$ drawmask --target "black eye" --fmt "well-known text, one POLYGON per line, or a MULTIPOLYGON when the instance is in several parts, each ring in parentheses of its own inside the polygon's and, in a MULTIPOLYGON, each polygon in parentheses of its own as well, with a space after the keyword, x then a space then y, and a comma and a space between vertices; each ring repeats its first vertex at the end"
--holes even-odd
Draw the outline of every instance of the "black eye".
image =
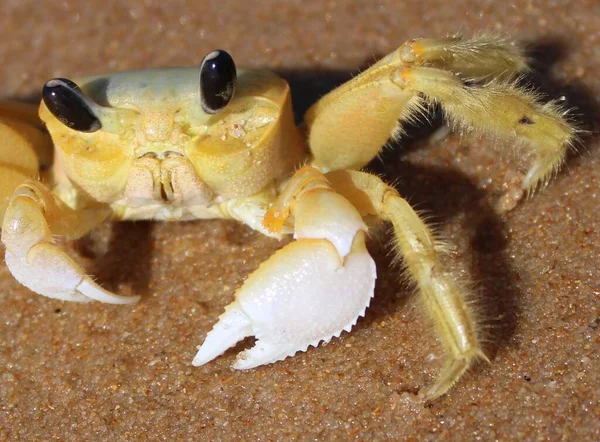
POLYGON ((233 97, 237 76, 235 64, 232 58, 226 51, 220 50, 215 50, 204 57, 201 65, 200 74, 200 91, 202 108, 207 113, 212 114, 216 113, 225 107, 233 97))
POLYGON ((57 78, 49 81, 44 85, 42 95, 44 103, 53 115, 66 126, 74 130, 81 132, 94 132, 100 129, 102 125, 99 119, 94 113, 80 88, 75 83, 70 80, 62 78, 57 78))

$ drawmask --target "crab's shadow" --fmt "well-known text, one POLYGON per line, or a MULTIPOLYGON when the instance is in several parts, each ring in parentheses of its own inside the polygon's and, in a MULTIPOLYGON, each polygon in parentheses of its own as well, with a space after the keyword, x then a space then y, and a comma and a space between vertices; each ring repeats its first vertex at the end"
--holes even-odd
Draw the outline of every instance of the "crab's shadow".
MULTIPOLYGON (((393 153, 386 153, 380 158, 384 163, 371 164, 371 170, 387 180, 396 183, 395 188, 421 213, 425 215, 429 224, 440 227, 456 221, 465 230, 456 236, 467 242, 466 251, 454 259, 452 251, 456 244, 449 244, 451 255, 443 260, 450 265, 451 275, 459 273, 451 264, 453 260, 468 260, 457 267, 465 266, 468 273, 466 286, 474 297, 468 301, 474 305, 476 316, 482 321, 479 325, 488 356, 493 356, 497 349, 507 345, 515 330, 519 307, 518 300, 517 274, 510 264, 507 248, 509 240, 509 233, 504 219, 495 212, 486 193, 480 189, 467 177, 459 171, 443 167, 421 166, 406 162, 389 159, 393 166, 393 173, 385 163, 393 153)), ((362 325, 367 326, 372 322, 403 307, 415 291, 407 281, 407 275, 403 275, 392 265, 393 255, 389 249, 387 253, 375 253, 378 268, 381 272, 377 283, 386 287, 394 287, 394 281, 398 290, 388 289, 377 293, 362 325)))
MULTIPOLYGON (((120 294, 137 295, 144 297, 148 295, 152 269, 153 243, 152 232, 153 222, 145 221, 137 221, 135 222, 112 222, 107 226, 103 226, 101 230, 108 230, 108 243, 105 247, 98 244, 102 242, 95 235, 96 231, 78 241, 77 248, 80 255, 88 259, 87 269, 96 277, 103 287, 109 290, 120 294), (123 293, 123 289, 127 290, 130 293, 123 293)), ((100 233, 105 235, 105 231, 100 233)))
POLYGON ((600 106, 595 93, 584 84, 578 81, 567 80, 556 76, 553 70, 554 65, 563 59, 566 59, 571 51, 570 45, 560 36, 550 36, 543 39, 527 42, 525 44, 532 71, 523 77, 521 81, 525 87, 529 87, 540 93, 543 99, 555 101, 568 113, 568 117, 579 131, 577 143, 569 152, 566 160, 567 166, 576 159, 580 157, 582 151, 587 152, 599 146, 598 140, 600 136, 600 106))

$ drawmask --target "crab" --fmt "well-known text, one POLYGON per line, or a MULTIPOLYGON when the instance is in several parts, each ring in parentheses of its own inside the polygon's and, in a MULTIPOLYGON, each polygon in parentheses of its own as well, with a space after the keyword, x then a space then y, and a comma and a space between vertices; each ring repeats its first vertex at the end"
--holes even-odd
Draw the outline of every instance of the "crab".
POLYGON ((33 108, 14 102, 2 102, 0 126, 0 213, 6 266, 19 282, 38 294, 65 301, 134 304, 139 296, 120 296, 103 288, 61 249, 56 237, 79 238, 107 220, 183 220, 219 218, 236 220, 272 238, 292 235, 294 240, 282 247, 247 278, 203 342, 192 362, 195 366, 206 364, 246 337, 256 336, 255 346, 239 353, 233 367, 244 370, 278 361, 350 331, 368 307, 375 290, 376 268, 364 242, 370 231, 366 221, 383 220, 392 224, 395 250, 435 326, 446 355, 440 375, 425 393, 430 400, 446 393, 477 359, 486 359, 481 340, 481 325, 469 301, 471 294, 441 265, 442 244, 424 221, 390 184, 362 170, 389 141, 402 133, 402 125, 420 116, 430 102, 440 104, 450 125, 461 130, 481 132, 526 149, 532 159, 521 186, 525 194, 542 187, 560 167, 578 132, 566 113, 556 102, 540 103, 536 94, 516 86, 518 75, 529 68, 522 47, 506 39, 486 36, 410 40, 369 68, 319 100, 305 114, 303 127, 295 126, 288 83, 274 74, 261 70, 237 69, 232 57, 222 49, 210 52, 198 67, 122 72, 74 80, 55 78, 44 84, 39 114, 53 142, 44 133, 33 108), (53 165, 49 164, 54 145, 53 165))

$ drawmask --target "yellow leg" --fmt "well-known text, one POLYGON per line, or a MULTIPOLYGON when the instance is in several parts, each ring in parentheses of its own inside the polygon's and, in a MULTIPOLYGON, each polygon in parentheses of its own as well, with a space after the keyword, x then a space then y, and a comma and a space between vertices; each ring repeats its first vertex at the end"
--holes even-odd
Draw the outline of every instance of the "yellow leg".
POLYGON ((434 385, 427 391, 427 398, 432 399, 443 395, 458 380, 477 358, 486 359, 480 344, 476 316, 467 302, 468 296, 465 292, 465 288, 459 287, 442 266, 437 252, 440 248, 426 225, 404 199, 392 188, 373 175, 356 171, 335 171, 325 175, 335 190, 352 202, 362 215, 376 215, 392 223, 394 229, 396 252, 404 264, 411 278, 415 283, 426 310, 432 319, 447 355, 447 360, 441 374, 434 385))
POLYGON ((575 141, 577 131, 565 118, 566 112, 553 103, 541 104, 536 101, 536 96, 509 83, 489 82, 481 86, 468 87, 452 73, 432 68, 407 68, 394 74, 396 83, 403 89, 423 94, 429 101, 439 102, 452 125, 466 132, 478 132, 505 140, 511 140, 533 153, 533 160, 529 170, 522 184, 523 189, 529 193, 546 184, 562 165, 568 149, 575 141))
POLYGON ((0 226, 3 220, 10 198, 16 188, 27 180, 38 178, 40 164, 49 165, 52 157, 52 149, 50 137, 41 131, 41 123, 37 114, 37 106, 13 101, 0 101, 0 226))
POLYGON ((468 39, 461 36, 439 39, 419 39, 406 42, 398 51, 402 62, 409 66, 424 66, 437 68, 453 72, 466 79, 473 80, 492 78, 497 80, 511 78, 517 74, 528 71, 527 58, 522 47, 514 42, 496 36, 481 34, 468 39))
POLYGON ((577 129, 566 119, 566 112, 554 103, 540 104, 535 94, 518 88, 511 82, 518 72, 527 71, 526 58, 519 47, 501 39, 481 36, 471 39, 453 38, 437 40, 428 39, 409 41, 364 72, 324 97, 307 111, 305 119, 308 131, 309 143, 316 165, 325 170, 361 168, 376 156, 389 137, 402 132, 398 122, 411 121, 423 113, 425 102, 438 102, 453 125, 466 132, 476 131, 523 146, 533 153, 533 162, 523 184, 523 189, 528 193, 545 184, 563 163, 568 148, 576 139, 577 129))
POLYGON ((397 56, 396 60, 386 63, 379 63, 328 94, 312 106, 305 114, 305 122, 308 132, 308 143, 316 164, 321 170, 354 169, 361 168, 375 157, 398 127, 398 118, 407 117, 418 111, 420 102, 411 91, 404 91, 393 82, 392 73, 402 65, 397 56))
POLYGON ((12 100, 4 100, 0 102, 0 117, 21 121, 28 124, 33 127, 42 128, 42 123, 38 115, 38 105, 12 100))
POLYGON ((18 120, 11 118, 13 114, 7 109, 0 107, 0 222, 2 221, 10 198, 14 190, 26 180, 37 176, 39 168, 39 161, 36 152, 36 145, 42 143, 38 135, 37 129, 18 120))
POLYGON ((0 101, 0 165, 15 165, 22 166, 23 156, 27 159, 27 169, 20 171, 30 178, 37 175, 40 164, 44 166, 50 166, 52 161, 52 143, 50 138, 43 130, 42 124, 37 114, 37 105, 12 101, 0 101), (38 157, 35 161, 31 160, 32 156, 38 157))

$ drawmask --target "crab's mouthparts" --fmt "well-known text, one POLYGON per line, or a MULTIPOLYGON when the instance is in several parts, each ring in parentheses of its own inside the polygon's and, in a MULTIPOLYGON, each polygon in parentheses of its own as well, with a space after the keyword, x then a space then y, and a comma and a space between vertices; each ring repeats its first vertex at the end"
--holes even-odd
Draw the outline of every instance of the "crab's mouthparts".
POLYGON ((163 204, 186 206, 193 205, 206 205, 213 199, 213 192, 207 184, 202 181, 189 161, 182 155, 175 152, 174 156, 162 159, 148 155, 134 161, 131 167, 124 195, 129 206, 136 207, 163 204))
POLYGON ((156 152, 147 152, 137 158, 140 159, 146 158, 162 160, 172 158, 180 158, 185 156, 181 153, 176 151, 172 151, 166 150, 168 151, 156 152))
POLYGON ((174 203, 175 201, 175 197, 172 186, 170 182, 159 182, 161 183, 157 183, 160 188, 160 197, 163 202, 168 203, 174 203))

